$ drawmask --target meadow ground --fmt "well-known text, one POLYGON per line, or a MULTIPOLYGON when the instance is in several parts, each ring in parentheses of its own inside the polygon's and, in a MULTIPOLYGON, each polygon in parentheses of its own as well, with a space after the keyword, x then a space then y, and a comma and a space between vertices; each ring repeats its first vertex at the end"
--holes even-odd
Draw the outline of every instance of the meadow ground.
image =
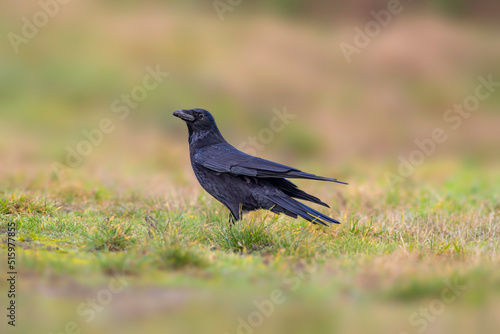
MULTIPOLYGON (((25 333, 57 333, 81 329, 83 333, 129 333, 138 332, 187 333, 284 333, 366 331, 373 333, 470 332, 494 333, 499 324, 500 296, 499 250, 500 176, 497 170, 472 165, 431 163, 419 175, 424 176, 390 189, 383 179, 354 179, 349 186, 300 182, 305 188, 321 195, 333 209, 324 211, 341 220, 343 225, 326 227, 312 225, 301 219, 296 220, 266 212, 248 213, 241 222, 229 229, 226 209, 193 185, 166 198, 148 195, 146 190, 122 191, 120 186, 110 187, 71 173, 62 185, 57 179, 34 178, 21 189, 14 186, 16 180, 12 178, 0 198, 2 245, 7 245, 7 225, 12 221, 16 227, 16 251, 18 275, 18 331, 25 333), (431 177, 442 173, 450 174, 444 183, 431 177), (198 194, 194 198, 181 192, 198 194)), ((2 279, 0 289, 6 292, 8 283, 2 279)), ((2 258, 6 259, 6 248, 1 247, 2 258)), ((358 176, 360 171, 353 166, 351 172, 358 176)))

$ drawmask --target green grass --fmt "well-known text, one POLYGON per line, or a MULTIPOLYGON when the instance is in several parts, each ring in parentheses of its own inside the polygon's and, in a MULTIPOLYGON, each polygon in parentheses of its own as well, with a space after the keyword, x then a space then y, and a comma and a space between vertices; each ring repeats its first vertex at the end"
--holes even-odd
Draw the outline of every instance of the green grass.
POLYGON ((18 194, 3 194, 0 198, 0 215, 11 215, 15 214, 20 215, 32 215, 36 214, 41 215, 49 215, 55 212, 57 209, 56 205, 52 202, 46 199, 36 198, 31 198, 24 194, 16 195, 18 194))
MULTIPOLYGON (((368 191, 352 186, 343 188, 344 206, 328 213, 342 220, 342 225, 324 227, 262 211, 246 214, 242 220, 230 227, 226 209, 204 193, 189 204, 179 198, 162 198, 135 193, 121 194, 99 185, 67 187, 46 193, 36 190, 4 190, 0 199, 2 214, 0 231, 5 232, 10 221, 16 223, 18 264, 22 279, 20 287, 24 300, 34 298, 63 312, 59 315, 51 312, 39 325, 48 331, 56 330, 67 308, 71 309, 94 292, 78 293, 79 289, 98 292, 119 274, 129 282, 123 296, 116 296, 120 302, 140 313, 141 308, 133 301, 145 299, 155 303, 167 303, 162 295, 168 291, 178 297, 165 321, 192 329, 197 326, 186 319, 197 317, 205 322, 207 332, 236 331, 238 316, 246 316, 254 310, 253 300, 265 300, 274 288, 283 290, 288 300, 269 321, 270 328, 262 327, 262 332, 273 332, 273 326, 291 328, 297 311, 308 305, 311 319, 317 319, 314 329, 347 327, 361 330, 366 326, 343 319, 354 313, 384 330, 391 328, 381 320, 392 312, 398 330, 415 330, 407 320, 408 316, 440 296, 447 283, 457 280, 467 287, 457 301, 447 306, 447 313, 437 320, 439 324, 467 309, 482 309, 499 306, 500 288, 497 269, 500 233, 498 203, 498 183, 489 182, 485 190, 471 191, 472 184, 456 184, 473 172, 467 167, 459 170, 452 181, 411 190, 411 183, 404 184, 394 193, 375 182, 368 191), (338 324, 330 322, 328 309, 338 312, 338 324), (53 292, 43 293, 33 287, 41 284, 53 292), (75 291, 60 287, 62 283, 79 288, 75 291), (465 200, 472 191, 475 200, 465 200), (144 296, 151 288, 158 292, 144 296), (366 314, 364 309, 373 309, 371 316, 366 314), (56 296, 64 292, 64 300, 56 296), (107 196, 95 196, 105 192, 107 196), (394 203, 394 195, 400 200, 394 203)), ((158 326, 165 315, 160 309, 152 309, 150 328, 158 326)), ((140 317, 124 321, 132 328, 143 321, 140 317)), ((96 332, 101 331, 100 325, 91 323, 83 327, 96 332)), ((494 172, 482 176, 498 180, 500 175, 494 172)), ((322 197, 331 203, 325 186, 322 197)), ((1 242, 6 245, 6 233, 2 233, 1 242)), ((33 308, 27 307, 24 312, 36 312, 33 308)))
POLYGON ((106 218, 101 224, 94 228, 87 234, 85 236, 88 242, 87 246, 92 250, 121 251, 125 250, 134 244, 135 240, 132 234, 132 226, 125 223, 111 223, 111 218, 106 218))
MULTIPOLYGON (((125 290, 107 310, 123 307, 140 312, 142 303, 173 303, 165 314, 160 307, 151 309, 146 327, 152 329, 162 326, 188 332, 199 330, 211 333, 236 331, 238 317, 245 317, 255 310, 254 302, 268 299, 273 290, 280 289, 288 299, 259 331, 270 333, 285 330, 299 332, 304 324, 294 321, 306 312, 314 331, 368 330, 367 326, 346 320, 355 315, 384 330, 413 331, 417 329, 407 321, 410 315, 440 296, 447 283, 457 280, 468 287, 436 322, 442 324, 464 311, 499 306, 500 288, 497 267, 500 236, 498 202, 498 183, 483 182, 487 187, 479 189, 468 181, 473 169, 461 168, 452 179, 440 184, 412 189, 410 183, 403 184, 395 193, 372 181, 369 192, 353 186, 341 188, 345 201, 341 206, 336 196, 329 199, 326 185, 321 196, 337 208, 328 213, 342 220, 342 225, 324 227, 262 211, 246 214, 242 220, 230 227, 225 208, 205 194, 190 202, 182 198, 151 197, 137 192, 123 194, 94 182, 62 187, 53 186, 51 191, 5 189, 0 198, 2 213, 0 231, 5 232, 10 221, 16 223, 18 268, 22 278, 19 288, 24 303, 33 299, 55 311, 47 313, 37 326, 48 332, 56 330, 64 320, 78 319, 83 329, 95 332, 105 331, 99 323, 85 324, 74 312, 78 304, 105 288, 114 277, 123 277, 128 282, 125 290), (204 329, 196 329, 199 323, 190 321, 194 316, 205 325, 204 329), (391 314, 391 322, 383 321, 391 314), (40 284, 47 292, 41 293, 40 284)), ((127 318, 122 328, 110 317, 104 322, 126 332, 132 332, 147 316, 127 318)), ((37 309, 29 306, 22 310, 33 317, 37 309)), ((499 175, 494 172, 482 176, 498 180, 499 175)), ((6 246, 6 234, 2 232, 1 243, 6 246)), ((487 322, 493 324, 495 320, 488 318, 487 322)))
MULTIPOLYGON (((120 274, 131 279, 130 291, 150 287, 165 289, 197 291, 194 295, 203 295, 203 291, 216 291, 222 295, 220 303, 208 298, 215 306, 227 311, 227 303, 237 303, 244 315, 252 305, 252 295, 283 287, 295 302, 318 305, 331 303, 333 298, 345 298, 347 311, 354 312, 362 305, 393 307, 393 303, 403 303, 417 309, 429 299, 438 298, 446 280, 458 279, 469 287, 452 307, 458 309, 493 303, 500 297, 499 272, 492 269, 498 264, 499 238, 498 184, 489 183, 488 192, 476 191, 475 201, 464 201, 460 194, 470 192, 470 186, 447 182, 440 187, 425 187, 412 192, 406 184, 399 191, 399 203, 393 203, 394 194, 374 185, 370 193, 351 186, 343 189, 347 204, 343 210, 329 212, 342 221, 343 225, 326 227, 314 225, 300 219, 296 220, 262 211, 248 214, 233 226, 228 225, 226 209, 204 194, 191 205, 182 206, 177 198, 142 197, 138 194, 118 195, 110 188, 105 197, 94 196, 102 191, 96 187, 93 191, 72 187, 44 194, 36 190, 12 193, 5 189, 0 200, 2 211, 1 231, 6 231, 8 222, 15 222, 17 230, 17 253, 20 272, 31 282, 38 282, 50 286, 55 278, 92 289, 98 289, 114 275, 120 274), (296 282, 300 282, 300 289, 292 290, 296 282)), ((83 298, 69 292, 69 298, 63 305, 83 298)), ((293 312, 293 301, 282 308, 284 313, 293 312)), ((191 308, 175 310, 182 315, 190 314, 191 308)), ((460 170, 465 181, 471 170, 460 170)), ((2 233, 2 245, 6 245, 6 234, 2 233)), ((39 298, 51 300, 52 293, 39 298)), ((195 309, 200 300, 189 303, 195 309)), ((30 291, 30 285, 20 285, 30 291)))

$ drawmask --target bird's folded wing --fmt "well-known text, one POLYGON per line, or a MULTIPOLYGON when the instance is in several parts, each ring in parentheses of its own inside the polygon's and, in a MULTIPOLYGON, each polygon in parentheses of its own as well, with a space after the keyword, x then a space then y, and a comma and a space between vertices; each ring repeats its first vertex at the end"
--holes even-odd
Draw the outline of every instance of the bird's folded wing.
POLYGON ((246 154, 227 144, 221 144, 208 147, 199 150, 194 157, 194 162, 214 171, 219 172, 230 173, 236 175, 240 175, 264 178, 299 178, 312 179, 342 183, 336 179, 323 177, 312 174, 306 173, 294 168, 246 154))
POLYGON ((194 155, 195 163, 203 165, 205 167, 218 172, 225 172, 238 175, 255 176, 259 176, 262 172, 285 173, 293 170, 298 171, 297 169, 252 156, 242 152, 229 145, 216 145, 201 149, 194 155))

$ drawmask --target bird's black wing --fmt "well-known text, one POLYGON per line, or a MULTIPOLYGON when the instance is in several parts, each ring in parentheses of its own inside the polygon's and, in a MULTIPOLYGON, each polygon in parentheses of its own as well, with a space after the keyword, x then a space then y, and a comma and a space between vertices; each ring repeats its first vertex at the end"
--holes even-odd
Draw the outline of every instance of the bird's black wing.
POLYGON ((194 162, 214 171, 239 175, 263 178, 297 178, 310 179, 334 182, 346 184, 333 178, 329 178, 303 172, 297 169, 284 165, 249 155, 242 152, 226 143, 201 148, 194 156, 194 162))

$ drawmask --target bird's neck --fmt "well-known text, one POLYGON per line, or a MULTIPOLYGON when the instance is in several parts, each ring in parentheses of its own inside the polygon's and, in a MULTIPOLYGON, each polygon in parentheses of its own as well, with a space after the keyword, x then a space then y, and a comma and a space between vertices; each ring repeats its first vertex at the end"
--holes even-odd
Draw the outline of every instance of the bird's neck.
POLYGON ((222 135, 218 129, 210 129, 193 131, 189 128, 189 141, 190 147, 194 149, 198 149, 205 146, 208 146, 226 142, 222 135))

